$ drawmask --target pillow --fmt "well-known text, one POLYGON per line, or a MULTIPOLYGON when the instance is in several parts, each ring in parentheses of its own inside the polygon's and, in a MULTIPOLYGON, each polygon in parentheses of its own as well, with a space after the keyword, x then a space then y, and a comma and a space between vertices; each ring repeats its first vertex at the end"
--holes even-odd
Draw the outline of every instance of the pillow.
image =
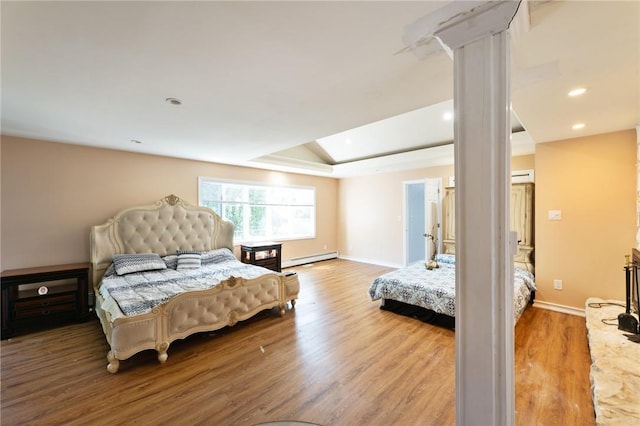
POLYGON ((162 259, 166 265, 168 269, 174 269, 174 271, 177 267, 177 262, 178 258, 177 255, 167 255, 162 257, 162 259))
POLYGON ((195 253, 181 253, 177 255, 178 257, 176 270, 184 270, 197 269, 201 267, 201 262, 202 254, 193 252, 195 253))
POLYGON ((103 275, 103 277, 108 277, 116 275, 115 268, 113 263, 111 263, 109 267, 108 267, 103 275))
POLYGON ((176 255, 185 254, 202 254, 202 251, 194 250, 177 250, 176 253, 176 255))
POLYGON ((154 253, 147 253, 143 254, 115 254, 112 259, 117 275, 124 275, 129 273, 155 270, 166 269, 166 265, 159 255, 154 253))
POLYGON ((455 264, 455 255, 451 254, 437 254, 435 259, 437 263, 448 264, 455 264))
POLYGON ((208 251, 202 253, 202 264, 207 265, 226 262, 232 260, 238 260, 234 254, 227 248, 223 248, 219 249, 208 251))

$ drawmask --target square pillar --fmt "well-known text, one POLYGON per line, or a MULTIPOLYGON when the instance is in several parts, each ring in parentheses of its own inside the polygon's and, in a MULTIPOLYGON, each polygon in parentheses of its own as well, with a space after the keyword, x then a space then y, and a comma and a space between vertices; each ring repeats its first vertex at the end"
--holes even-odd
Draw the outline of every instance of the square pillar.
POLYGON ((500 1, 452 2, 408 27, 405 40, 412 47, 436 38, 448 52, 453 52, 454 68, 454 105, 455 113, 454 140, 456 193, 456 424, 461 425, 511 425, 515 423, 513 285, 513 257, 509 217, 510 205, 510 95, 509 40, 506 31, 518 10, 521 1, 500 1))
POLYGON ((514 425, 514 392, 513 255, 509 247, 510 225, 510 169, 508 63, 508 35, 504 32, 480 39, 454 50, 455 86, 454 90, 455 128, 456 226, 456 416, 458 424, 514 425))

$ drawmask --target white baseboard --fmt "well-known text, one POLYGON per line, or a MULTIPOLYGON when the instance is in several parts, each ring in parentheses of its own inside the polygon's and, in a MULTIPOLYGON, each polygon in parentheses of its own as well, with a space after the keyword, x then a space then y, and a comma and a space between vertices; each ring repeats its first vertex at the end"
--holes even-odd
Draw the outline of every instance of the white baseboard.
POLYGON ((340 255, 338 258, 362 263, 366 263, 380 266, 384 266, 394 268, 401 268, 404 266, 402 265, 385 263, 377 260, 366 259, 340 255))
POLYGON ((283 260, 281 266, 282 268, 286 268, 299 265, 311 263, 319 261, 333 259, 338 257, 338 251, 333 251, 335 252, 331 252, 300 257, 283 260))
POLYGON ((562 305, 552 303, 548 302, 535 300, 533 306, 534 307, 568 314, 578 316, 585 317, 585 310, 583 309, 562 305))

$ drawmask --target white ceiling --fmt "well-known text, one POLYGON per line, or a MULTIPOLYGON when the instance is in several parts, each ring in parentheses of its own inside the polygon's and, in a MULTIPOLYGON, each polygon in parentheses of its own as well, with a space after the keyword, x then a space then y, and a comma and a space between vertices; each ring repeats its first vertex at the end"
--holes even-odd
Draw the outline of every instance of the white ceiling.
MULTIPOLYGON (((443 112, 452 110, 453 79, 451 58, 436 45, 414 52, 402 42, 406 27, 449 2, 5 2, 1 3, 2 134, 130 151, 339 177, 452 163, 453 122, 442 119, 443 112), (171 97, 182 100, 180 107, 164 102, 171 97)), ((512 43, 513 154, 532 153, 537 143, 633 128, 640 123, 640 2, 547 1, 524 3, 530 15, 529 30, 520 28, 512 43), (586 95, 569 99, 567 92, 577 86, 587 87, 586 95), (578 120, 586 125, 578 133, 570 128, 578 120)))

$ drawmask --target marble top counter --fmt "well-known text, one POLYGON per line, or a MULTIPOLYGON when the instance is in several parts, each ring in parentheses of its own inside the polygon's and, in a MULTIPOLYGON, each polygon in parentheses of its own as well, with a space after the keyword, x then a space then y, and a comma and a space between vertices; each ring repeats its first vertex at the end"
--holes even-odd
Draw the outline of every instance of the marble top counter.
POLYGON ((590 375, 593 399, 597 425, 628 425, 635 424, 640 425, 640 343, 636 343, 628 339, 625 335, 630 333, 617 329, 617 316, 625 311, 624 307, 613 305, 604 305, 599 308, 593 304, 606 303, 616 303, 624 306, 624 302, 597 298, 588 298, 585 309, 587 332, 592 363, 590 375), (605 324, 604 320, 612 325, 605 324))

